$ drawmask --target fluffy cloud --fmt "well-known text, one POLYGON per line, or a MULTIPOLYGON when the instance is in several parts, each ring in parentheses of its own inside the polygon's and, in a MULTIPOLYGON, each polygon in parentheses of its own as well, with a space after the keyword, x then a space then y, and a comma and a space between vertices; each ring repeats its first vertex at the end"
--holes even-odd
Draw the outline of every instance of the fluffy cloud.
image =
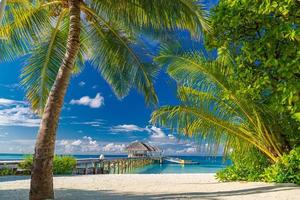
POLYGON ((13 100, 11 99, 7 99, 1 98, 0 101, 0 126, 17 126, 34 127, 38 127, 40 122, 40 120, 31 110, 26 102, 13 100))
POLYGON ((7 105, 16 104, 17 102, 17 101, 9 99, 1 98, 0 99, 0 105, 7 105))
POLYGON ((121 125, 113 126, 111 129, 112 132, 137 132, 135 131, 139 132, 147 130, 144 128, 142 128, 136 125, 130 124, 125 124, 121 125))
POLYGON ((146 129, 151 133, 151 136, 149 136, 153 139, 161 139, 166 138, 166 134, 162 131, 162 129, 155 126, 152 126, 149 128, 146 129))
POLYGON ((82 81, 77 84, 81 87, 83 87, 86 83, 84 81, 82 81))
POLYGON ((189 148, 184 148, 180 150, 177 150, 176 153, 179 154, 193 154, 198 152, 196 147, 187 147, 189 148))
POLYGON ((118 153, 123 153, 126 146, 125 144, 120 144, 110 143, 106 145, 101 149, 105 152, 118 153))
POLYGON ((29 153, 33 153, 34 148, 35 140, 5 140, 1 139, 0 142, 0 152, 11 153, 23 153, 27 154, 29 153))
POLYGON ((56 146, 57 152, 60 153, 74 154, 75 153, 96 153, 101 152, 101 148, 97 141, 88 136, 84 136, 82 139, 72 140, 63 140, 57 141, 56 146))
POLYGON ((91 98, 88 96, 84 96, 82 97, 78 100, 72 99, 70 102, 70 104, 75 105, 80 105, 89 106, 91 108, 100 108, 103 104, 104 106, 104 97, 99 94, 101 93, 97 93, 95 97, 96 98, 91 98))
POLYGON ((56 149, 57 153, 66 154, 99 154, 105 152, 109 154, 110 153, 124 153, 124 149, 126 146, 125 144, 105 143, 100 143, 89 136, 85 136, 81 139, 73 140, 61 140, 56 142, 56 149))
MULTIPOLYGON (((130 124, 124 124, 120 125, 114 126, 110 129, 112 133, 113 132, 147 132, 150 134, 150 138, 155 139, 159 139, 166 138, 166 134, 164 133, 162 129, 155 126, 146 126, 145 128, 137 126, 138 125, 130 124)), ((170 136, 171 138, 171 135, 170 136)))

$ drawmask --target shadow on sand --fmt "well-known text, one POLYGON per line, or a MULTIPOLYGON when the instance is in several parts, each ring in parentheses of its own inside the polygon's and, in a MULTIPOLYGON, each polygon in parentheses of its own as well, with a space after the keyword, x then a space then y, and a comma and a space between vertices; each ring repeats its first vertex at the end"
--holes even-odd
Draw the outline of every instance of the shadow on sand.
MULTIPOLYGON (((276 185, 272 186, 268 186, 237 190, 224 191, 212 192, 202 192, 182 193, 160 194, 135 194, 123 192, 121 193, 109 190, 102 190, 98 191, 88 190, 62 189, 55 189, 55 195, 57 200, 78 200, 76 199, 91 200, 105 199, 107 200, 111 199, 122 200, 127 200, 131 199, 135 200, 140 199, 146 200, 163 199, 193 199, 214 200, 223 199, 224 197, 237 196, 245 196, 259 193, 261 194, 265 194, 282 191, 286 191, 299 190, 299 187, 292 185, 276 185)), ((11 200, 28 199, 28 189, 6 190, 0 190, 0 199, 11 200)))

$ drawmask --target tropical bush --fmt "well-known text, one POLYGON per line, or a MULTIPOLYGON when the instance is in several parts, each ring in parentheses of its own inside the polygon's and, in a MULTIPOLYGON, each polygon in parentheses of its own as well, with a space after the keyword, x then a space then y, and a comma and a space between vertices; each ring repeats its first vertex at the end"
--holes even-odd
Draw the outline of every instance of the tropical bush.
POLYGON ((71 174, 73 170, 76 166, 76 159, 73 158, 75 157, 65 156, 55 156, 53 162, 53 173, 56 174, 71 174))
POLYGON ((264 173, 262 177, 262 180, 269 182, 286 183, 295 183, 299 185, 300 185, 300 147, 294 149, 288 154, 286 154, 279 159, 276 163, 269 167, 265 169, 264 173))
POLYGON ((233 151, 230 157, 233 163, 233 165, 229 166, 222 170, 216 173, 216 177, 221 181, 260 181, 261 177, 264 172, 265 168, 269 166, 270 162, 266 158, 264 155, 254 148, 252 148, 246 151, 236 151, 238 150, 233 151))
POLYGON ((15 171, 11 169, 6 166, 5 166, 1 169, 0 170, 0 176, 15 175, 15 171))
MULTIPOLYGON (((55 156, 53 162, 53 173, 56 174, 71 174, 73 170, 76 166, 76 160, 74 157, 68 156, 55 156)), ((33 163, 33 157, 31 156, 27 156, 22 163, 19 164, 19 168, 29 170, 31 170, 33 163)))
MULTIPOLYGON (((282 119, 289 114, 300 121, 300 103, 299 92, 300 88, 299 79, 299 67, 300 55, 299 51, 300 45, 300 31, 299 26, 300 22, 299 13, 299 1, 283 0, 262 1, 258 0, 220 0, 218 4, 212 9, 210 19, 213 30, 211 34, 207 34, 206 43, 206 47, 218 48, 224 47, 233 54, 233 59, 236 65, 236 69, 235 77, 227 77, 230 79, 234 78, 239 80, 237 91, 262 104, 268 105, 270 109, 274 110, 280 114, 282 119)), ((299 136, 295 131, 288 134, 294 134, 299 136)), ((288 123, 292 123, 292 118, 288 123)))
POLYGON ((231 155, 231 157, 233 164, 218 172, 217 171, 216 177, 221 181, 260 181, 282 183, 294 183, 300 185, 300 147, 294 149, 288 154, 283 155, 275 164, 271 165, 269 161, 261 153, 254 149, 243 153, 238 151, 234 151, 231 155))

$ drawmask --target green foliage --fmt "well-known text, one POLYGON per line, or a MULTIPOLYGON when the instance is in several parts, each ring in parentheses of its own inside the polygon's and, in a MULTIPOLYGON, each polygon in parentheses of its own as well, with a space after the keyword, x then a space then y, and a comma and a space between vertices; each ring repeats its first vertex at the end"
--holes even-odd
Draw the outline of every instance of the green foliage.
POLYGON ((33 165, 33 157, 32 155, 29 155, 25 156, 25 157, 22 162, 18 164, 18 168, 26 170, 29 172, 30 172, 33 165))
POLYGON ((53 162, 53 173, 56 174, 71 174, 73 170, 76 166, 76 159, 74 157, 66 156, 55 156, 53 162))
POLYGON ((216 177, 221 181, 260 181, 261 177, 264 172, 265 168, 269 166, 271 164, 270 163, 266 157, 261 153, 255 149, 251 148, 246 151, 236 150, 233 151, 230 156, 232 162, 232 166, 229 166, 222 170, 216 173, 216 177))
POLYGON ((207 35, 206 40, 207 46, 213 48, 226 48, 233 58, 235 75, 227 78, 233 82, 238 83, 237 92, 255 101, 260 105, 267 106, 269 110, 275 111, 278 121, 288 121, 282 127, 287 129, 283 131, 291 136, 285 137, 290 139, 289 142, 292 147, 298 145, 300 141, 299 126, 294 120, 300 121, 299 115, 300 107, 300 39, 300 6, 299 1, 283 0, 264 1, 256 0, 220 0, 218 4, 212 11, 211 16, 212 34, 207 35), (288 116, 289 114, 293 119, 288 116))
POLYGON ((15 171, 14 170, 9 168, 6 166, 5 166, 1 169, 0 170, 0 176, 2 176, 15 175, 15 171))
MULTIPOLYGON (((53 163, 53 173, 56 174, 71 174, 73 170, 76 166, 76 160, 74 157, 70 156, 54 156, 53 163)), ((19 165, 18 167, 22 169, 25 169, 29 171, 31 170, 33 163, 33 156, 27 156, 19 165)))
POLYGON ((300 185, 300 147, 293 149, 290 153, 283 156, 279 159, 280 160, 265 170, 264 174, 263 175, 263 180, 268 182, 287 183, 295 183, 299 185, 300 185))
POLYGON ((228 77, 234 76, 234 72, 231 67, 232 65, 230 58, 225 52, 214 61, 207 60, 200 52, 192 51, 183 53, 172 45, 171 47, 162 49, 160 54, 155 60, 162 65, 168 65, 168 73, 178 82, 178 97, 181 104, 174 106, 163 106, 152 113, 152 122, 175 129, 184 136, 200 138, 210 144, 209 148, 216 150, 220 144, 225 146, 224 153, 226 154, 231 147, 242 149, 253 145, 274 161, 284 152, 284 141, 281 140, 280 127, 274 121, 268 110, 258 107, 250 100, 236 93, 237 84, 228 81, 228 77))
POLYGON ((274 165, 270 165, 270 163, 261 153, 254 149, 244 152, 235 151, 231 154, 231 158, 234 165, 229 166, 223 170, 217 172, 216 176, 219 180, 224 181, 261 181, 281 183, 294 183, 300 185, 300 147, 291 150, 288 154, 284 154, 274 165))

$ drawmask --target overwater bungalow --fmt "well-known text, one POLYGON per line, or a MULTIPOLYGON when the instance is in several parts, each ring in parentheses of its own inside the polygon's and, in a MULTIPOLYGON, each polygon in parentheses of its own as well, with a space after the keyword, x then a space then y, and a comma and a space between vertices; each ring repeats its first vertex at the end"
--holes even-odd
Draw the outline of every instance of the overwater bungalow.
POLYGON ((134 143, 130 143, 125 149, 127 151, 129 159, 130 158, 148 157, 152 157, 156 156, 159 157, 162 155, 163 151, 159 148, 155 146, 151 145, 147 143, 141 142, 132 142, 134 143))

